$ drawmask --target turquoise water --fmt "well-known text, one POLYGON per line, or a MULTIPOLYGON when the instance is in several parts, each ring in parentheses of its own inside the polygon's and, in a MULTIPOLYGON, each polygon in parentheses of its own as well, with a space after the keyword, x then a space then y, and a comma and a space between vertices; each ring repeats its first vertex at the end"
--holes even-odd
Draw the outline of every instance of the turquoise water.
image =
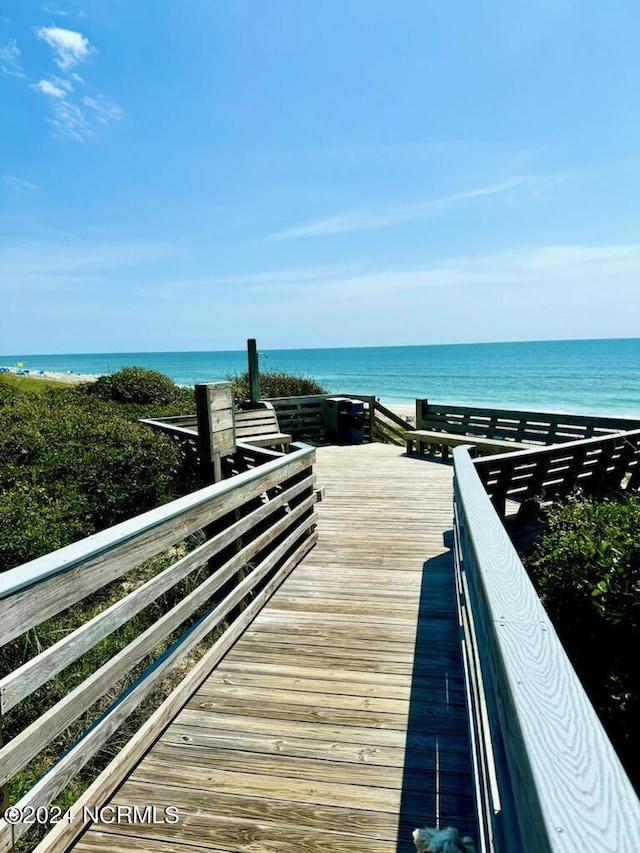
MULTIPOLYGON (((260 351, 260 368, 266 370, 281 370, 315 378, 327 386, 330 391, 377 396, 386 403, 410 403, 417 397, 425 397, 433 401, 563 411, 640 416, 640 338, 628 339, 471 344, 395 347, 277 350, 260 351)), ((112 372, 123 366, 135 364, 166 373, 180 384, 220 380, 230 373, 246 370, 246 352, 178 352, 46 355, 14 354, 0 357, 0 365, 14 366, 21 361, 26 369, 93 374, 112 372)))

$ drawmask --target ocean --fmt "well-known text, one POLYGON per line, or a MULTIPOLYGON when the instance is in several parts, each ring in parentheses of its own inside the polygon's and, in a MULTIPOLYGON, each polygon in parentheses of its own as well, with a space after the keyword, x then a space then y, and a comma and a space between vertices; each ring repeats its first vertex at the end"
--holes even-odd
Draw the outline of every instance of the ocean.
MULTIPOLYGON (((375 395, 386 403, 412 403, 418 396, 436 402, 597 414, 640 416, 640 338, 627 339, 585 340, 326 349, 260 350, 260 370, 278 370, 315 378, 326 386, 330 392, 375 395)), ((0 366, 14 367, 21 361, 25 369, 35 372, 42 370, 83 374, 99 374, 113 372, 125 365, 137 365, 163 372, 182 385, 223 380, 228 374, 246 370, 246 351, 213 351, 209 352, 174 352, 44 355, 14 354, 0 357, 0 366)))

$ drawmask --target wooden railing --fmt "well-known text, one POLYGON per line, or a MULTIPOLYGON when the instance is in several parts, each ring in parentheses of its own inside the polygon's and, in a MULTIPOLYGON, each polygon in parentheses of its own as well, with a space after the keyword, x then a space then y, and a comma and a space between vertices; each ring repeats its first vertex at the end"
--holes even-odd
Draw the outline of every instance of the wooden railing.
POLYGON ((296 444, 287 456, 250 447, 243 451, 255 461, 259 455, 265 463, 0 575, 0 641, 6 666, 0 674, 0 718, 4 731, 0 746, 0 789, 18 774, 24 789, 25 768, 46 749, 57 762, 12 806, 27 820, 0 820, 0 853, 7 853, 29 827, 29 817, 42 813, 177 664, 183 665, 205 641, 208 649, 177 688, 164 701, 91 788, 91 797, 104 799, 253 618, 278 585, 315 542, 314 449, 296 444), (64 670, 65 679, 76 666, 76 682, 58 701, 49 702, 49 688, 64 670), (55 755, 55 742, 72 724, 83 732, 60 756, 55 755), (85 669, 119 630, 126 632, 120 649, 103 654, 90 674, 85 669), (53 616, 60 634, 40 649, 39 633, 53 616), (167 567, 142 574, 156 556, 163 555, 167 567), (198 534, 200 542, 193 548, 193 535, 198 534), (28 646, 35 651, 21 657, 28 646), (28 709, 21 704, 30 697, 28 709))
MULTIPOLYGON (((317 395, 270 398, 265 398, 275 409, 281 431, 292 435, 294 439, 321 442, 326 439, 326 416, 325 401, 328 397, 337 396, 363 401, 365 414, 364 441, 378 441, 404 446, 404 431, 414 428, 412 424, 379 402, 375 396, 343 393, 317 395)), ((194 437, 197 437, 197 419, 194 415, 170 417, 159 419, 147 419, 142 422, 173 437, 188 446, 190 442, 194 445, 194 437)))
POLYGON ((477 802, 481 826, 480 850, 501 853, 574 853, 579 850, 636 853, 640 848, 640 803, 571 665, 501 521, 491 503, 477 470, 488 460, 473 461, 464 447, 454 449, 454 553, 464 635, 463 649, 470 701, 477 802))
POLYGON ((264 398, 274 406, 281 429, 298 440, 320 441, 324 439, 326 429, 325 408, 325 400, 328 395, 311 395, 307 396, 277 397, 264 398))
MULTIPOLYGON (((264 402, 270 403, 275 409, 281 431, 292 435, 295 440, 306 440, 320 442, 325 441, 326 429, 325 399, 334 396, 343 396, 352 399, 362 399, 365 405, 365 427, 364 438, 368 441, 371 435, 371 403, 376 398, 349 394, 324 394, 317 395, 264 398, 264 402)), ((197 438, 197 419, 195 415, 142 420, 142 422, 179 440, 188 441, 197 438)))
POLYGON ((375 429, 373 425, 375 397, 358 395, 346 393, 302 396, 271 398, 264 398, 274 406, 282 430, 289 433, 298 439, 305 439, 315 441, 324 441, 326 437, 326 415, 325 400, 329 397, 344 397, 355 400, 361 400, 364 404, 365 419, 364 428, 364 441, 370 441, 374 440, 375 429))
POLYGON ((640 429, 640 421, 626 418, 592 416, 544 412, 486 408, 428 403, 427 399, 417 399, 416 404, 416 428, 441 431, 495 439, 510 439, 520 442, 547 445, 606 435, 613 432, 640 429))
MULTIPOLYGON (((207 472, 202 469, 196 416, 182 416, 178 418, 150 419, 141 419, 140 423, 144 424, 174 440, 179 445, 183 458, 183 464, 187 469, 195 488, 210 483, 207 472)), ((281 452, 263 448, 238 440, 233 454, 221 460, 222 477, 226 479, 254 468, 283 455, 281 452)))
POLYGON ((578 487, 586 495, 602 493, 616 489, 636 490, 640 485, 640 429, 601 437, 481 458, 474 461, 476 470, 497 511, 504 516, 506 498, 511 498, 521 502, 529 498, 551 499, 565 496, 578 487))
POLYGON ((296 437, 320 441, 324 440, 326 431, 325 401, 327 397, 333 396, 344 397, 355 400, 361 400, 364 404, 365 420, 364 441, 379 441, 404 445, 403 432, 413 427, 410 423, 379 402, 375 396, 342 393, 337 394, 301 397, 267 398, 275 407, 281 428, 296 437))
POLYGON ((157 431, 173 436, 193 437, 195 433, 197 436, 197 415, 189 415, 171 416, 155 419, 142 419, 140 422, 154 427, 157 431))
POLYGON ((374 440, 395 444, 399 446, 404 446, 405 442, 404 435, 406 430, 413 429, 413 425, 379 402, 377 399, 373 398, 374 424, 374 440))

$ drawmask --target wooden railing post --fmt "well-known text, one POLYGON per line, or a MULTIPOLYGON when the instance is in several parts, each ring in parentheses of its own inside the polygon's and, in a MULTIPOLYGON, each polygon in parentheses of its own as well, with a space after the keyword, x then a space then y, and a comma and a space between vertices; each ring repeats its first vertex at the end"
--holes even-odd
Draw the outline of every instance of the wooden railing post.
POLYGON ((256 339, 248 339, 247 343, 248 351, 248 365, 249 387, 249 396, 252 407, 256 405, 260 398, 259 364, 258 359, 257 344, 256 339))
POLYGON ((369 424, 370 442, 374 442, 375 439, 374 435, 375 431, 375 415, 376 397, 371 395, 368 399, 369 407, 369 424))

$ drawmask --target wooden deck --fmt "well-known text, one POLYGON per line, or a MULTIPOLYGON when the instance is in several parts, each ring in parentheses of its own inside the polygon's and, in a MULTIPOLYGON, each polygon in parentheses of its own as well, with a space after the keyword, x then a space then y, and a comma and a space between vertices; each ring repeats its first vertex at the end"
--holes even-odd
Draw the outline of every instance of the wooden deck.
POLYGON ((319 541, 143 759, 111 801, 112 806, 177 806, 178 823, 148 822, 94 823, 76 844, 76 851, 241 851, 245 853, 297 853, 301 850, 342 853, 363 849, 370 853, 414 850, 410 832, 417 825, 454 825, 475 836, 467 729, 451 556, 443 545, 443 532, 452 528, 452 467, 441 463, 406 457, 398 447, 375 444, 318 449, 317 481, 327 489, 320 505, 319 541))

